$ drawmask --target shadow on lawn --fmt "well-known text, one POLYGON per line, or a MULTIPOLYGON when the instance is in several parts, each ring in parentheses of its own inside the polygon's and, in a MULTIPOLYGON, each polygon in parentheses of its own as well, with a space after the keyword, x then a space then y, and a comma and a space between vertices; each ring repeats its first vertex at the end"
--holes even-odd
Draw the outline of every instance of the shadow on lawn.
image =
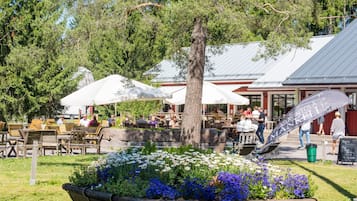
MULTIPOLYGON (((59 161, 44 161, 38 162, 38 165, 51 166, 87 166, 93 161, 94 161, 98 160, 99 156, 98 155, 94 155, 89 157, 84 157, 76 158, 73 162, 59 161)), ((64 160, 66 160, 65 158, 64 160)))
POLYGON ((293 161, 289 161, 293 164, 309 172, 310 172, 317 177, 318 177, 334 188, 339 192, 343 194, 344 195, 349 198, 353 198, 357 197, 357 195, 355 195, 351 193, 345 189, 328 178, 322 175, 317 172, 312 170, 297 163, 293 161))
POLYGON ((38 165, 41 166, 71 166, 75 167, 82 166, 88 166, 88 164, 77 162, 38 162, 38 165))

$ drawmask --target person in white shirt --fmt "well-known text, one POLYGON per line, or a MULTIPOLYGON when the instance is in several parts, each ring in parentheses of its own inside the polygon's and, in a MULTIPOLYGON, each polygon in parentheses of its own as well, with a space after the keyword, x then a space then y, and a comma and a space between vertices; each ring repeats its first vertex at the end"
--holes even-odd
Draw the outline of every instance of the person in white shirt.
POLYGON ((303 139, 303 135, 307 136, 306 137, 306 143, 309 144, 310 142, 310 134, 311 122, 309 121, 310 122, 305 122, 300 128, 299 132, 299 136, 300 146, 299 145, 298 149, 303 149, 305 147, 304 144, 303 139))
POLYGON ((79 123, 80 126, 88 127, 89 121, 90 120, 88 120, 86 115, 84 115, 81 119, 79 123))
POLYGON ((253 124, 252 123, 251 119, 245 117, 244 113, 241 117, 240 121, 237 124, 237 131, 240 132, 254 132, 257 128, 257 126, 253 124))
POLYGON ((63 124, 64 122, 63 123, 64 117, 63 116, 59 117, 59 118, 56 122, 58 126, 59 124, 59 126, 63 124))
POLYGON ((345 136, 345 124, 343 120, 342 118, 341 120, 341 116, 340 112, 336 111, 335 113, 335 117, 332 122, 330 130, 332 137, 333 142, 332 143, 332 154, 336 155, 336 150, 337 142, 340 138, 345 136))

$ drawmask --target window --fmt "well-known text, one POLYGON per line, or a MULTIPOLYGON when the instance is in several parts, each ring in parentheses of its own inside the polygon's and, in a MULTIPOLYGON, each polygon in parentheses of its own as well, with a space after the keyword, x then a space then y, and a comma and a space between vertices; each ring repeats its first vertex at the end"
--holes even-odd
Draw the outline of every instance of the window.
MULTIPOLYGON (((258 107, 262 106, 261 99, 261 95, 242 95, 245 97, 249 99, 249 103, 250 103, 249 107, 254 108, 254 106, 258 106, 258 107)), ((240 106, 237 106, 238 111, 240 109, 245 109, 249 106, 238 105, 240 106)))
POLYGON ((279 122, 283 117, 283 116, 291 110, 294 106, 294 101, 295 99, 294 94, 273 94, 272 97, 272 120, 275 121, 279 122))

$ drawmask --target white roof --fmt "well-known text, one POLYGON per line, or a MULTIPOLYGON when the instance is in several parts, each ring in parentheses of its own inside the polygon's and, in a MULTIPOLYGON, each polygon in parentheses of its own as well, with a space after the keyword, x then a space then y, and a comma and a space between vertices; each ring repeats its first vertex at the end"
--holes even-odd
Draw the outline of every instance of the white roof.
MULTIPOLYGON (((210 47, 207 47, 207 56, 208 60, 204 69, 213 68, 210 72, 206 71, 204 75, 204 80, 209 81, 234 80, 255 80, 264 75, 279 59, 282 55, 278 55, 276 59, 264 59, 254 60, 254 59, 261 48, 259 42, 253 42, 245 44, 233 44, 222 46, 222 53, 218 54, 213 54, 210 47)), ((152 74, 157 76, 151 81, 156 82, 172 82, 185 81, 185 78, 179 76, 179 67, 171 60, 163 60, 154 68, 146 72, 146 74, 152 74)))
POLYGON ((280 58, 278 62, 268 71, 267 71, 265 75, 259 78, 249 85, 249 88, 278 88, 282 87, 282 82, 294 72, 308 60, 318 51, 328 43, 334 36, 320 36, 311 38, 310 49, 303 48, 299 48, 291 51, 285 54, 284 53, 284 57, 280 58))

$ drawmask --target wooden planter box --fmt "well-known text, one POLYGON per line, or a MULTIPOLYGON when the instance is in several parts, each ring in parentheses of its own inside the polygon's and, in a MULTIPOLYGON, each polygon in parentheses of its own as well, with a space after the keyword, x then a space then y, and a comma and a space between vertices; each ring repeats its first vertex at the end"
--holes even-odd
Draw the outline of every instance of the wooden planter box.
MULTIPOLYGON (((67 183, 62 185, 62 188, 67 191, 72 200, 73 201, 145 201, 159 201, 155 199, 129 198, 131 197, 120 197, 116 195, 109 193, 92 190, 90 188, 80 187, 67 183)), ((289 199, 279 200, 280 201, 317 201, 317 199, 313 198, 308 198, 306 199, 289 199)), ((279 201, 273 199, 269 199, 267 200, 254 200, 257 201, 279 201)))

